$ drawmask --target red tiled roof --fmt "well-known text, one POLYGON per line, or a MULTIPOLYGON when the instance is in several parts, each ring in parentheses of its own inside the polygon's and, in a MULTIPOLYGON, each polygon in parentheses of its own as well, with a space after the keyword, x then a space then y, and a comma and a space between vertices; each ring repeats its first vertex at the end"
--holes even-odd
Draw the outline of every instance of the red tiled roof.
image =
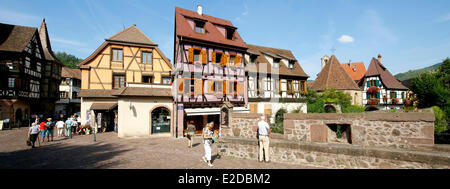
POLYGON ((172 97, 172 90, 169 88, 152 88, 134 87, 126 87, 122 89, 121 89, 115 94, 113 95, 118 96, 133 96, 152 97, 172 97))
POLYGON ((365 66, 363 62, 359 62, 355 63, 347 63, 341 64, 344 69, 354 81, 358 81, 362 79, 364 76, 366 72, 366 70, 365 66))
POLYGON ((325 66, 318 75, 311 87, 312 90, 321 91, 325 89, 326 88, 333 88, 339 90, 361 90, 351 77, 350 77, 341 65, 338 60, 333 54, 325 66))
POLYGON ((78 95, 80 97, 102 97, 117 98, 116 96, 112 96, 117 93, 120 89, 106 90, 87 89, 84 89, 80 91, 78 95))
POLYGON ((246 45, 234 26, 232 24, 230 21, 215 17, 210 16, 205 14, 200 15, 196 12, 185 9, 178 7, 175 8, 176 26, 176 35, 198 40, 233 46, 241 48, 246 48, 246 45), (188 18, 193 19, 199 19, 205 21, 205 34, 195 32, 194 28, 189 24, 187 20, 188 18), (221 26, 235 28, 236 30, 234 33, 234 40, 228 40, 215 26, 221 26))
POLYGON ((61 77, 66 78, 73 78, 81 80, 81 70, 79 69, 73 69, 65 67, 62 67, 61 77))
POLYGON ((373 57, 367 71, 365 75, 365 77, 375 76, 379 76, 381 81, 386 88, 389 89, 396 89, 407 90, 408 88, 406 87, 388 71, 385 66, 380 63, 377 59, 373 57))

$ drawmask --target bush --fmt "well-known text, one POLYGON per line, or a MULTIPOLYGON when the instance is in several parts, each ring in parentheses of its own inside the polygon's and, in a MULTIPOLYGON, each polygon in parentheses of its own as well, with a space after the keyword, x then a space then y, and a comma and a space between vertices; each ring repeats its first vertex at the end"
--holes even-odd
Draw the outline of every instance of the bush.
POLYGON ((282 108, 283 109, 279 109, 275 115, 275 123, 273 124, 271 124, 271 131, 274 133, 278 133, 283 134, 284 132, 283 124, 284 118, 284 114, 287 113, 287 110, 282 108))
POLYGON ((344 105, 340 108, 342 109, 342 113, 360 113, 365 112, 365 108, 363 106, 357 105, 344 105))
POLYGON ((437 106, 434 106, 432 107, 435 115, 435 133, 439 133, 444 132, 448 129, 447 126, 447 119, 446 121, 447 116, 446 113, 437 106))

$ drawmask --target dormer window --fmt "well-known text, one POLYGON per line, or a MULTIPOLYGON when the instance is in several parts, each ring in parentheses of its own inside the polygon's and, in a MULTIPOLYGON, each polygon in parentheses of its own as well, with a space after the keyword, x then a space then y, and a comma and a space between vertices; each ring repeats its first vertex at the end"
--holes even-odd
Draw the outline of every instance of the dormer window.
POLYGON ((203 34, 205 33, 204 25, 205 27, 205 22, 199 21, 195 21, 195 32, 203 34))
POLYGON ((250 64, 255 64, 256 63, 256 59, 257 57, 255 56, 251 56, 250 59, 250 64))
POLYGON ((235 30, 234 28, 226 28, 226 38, 229 40, 234 40, 234 36, 235 30))
POLYGON ((273 61, 273 67, 275 68, 279 68, 280 59, 274 58, 273 61))
POLYGON ((289 61, 288 69, 289 67, 289 69, 293 69, 294 67, 294 61, 289 61))

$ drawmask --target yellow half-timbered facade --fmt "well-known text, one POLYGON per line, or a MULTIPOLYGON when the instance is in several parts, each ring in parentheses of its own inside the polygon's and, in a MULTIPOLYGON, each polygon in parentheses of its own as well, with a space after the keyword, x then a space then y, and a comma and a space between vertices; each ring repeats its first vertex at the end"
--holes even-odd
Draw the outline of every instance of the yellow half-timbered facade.
MULTIPOLYGON (((119 132, 119 136, 135 136, 153 134, 156 132, 170 132, 170 120, 165 128, 159 127, 152 130, 151 125, 152 108, 156 108, 159 104, 166 105, 164 110, 158 110, 166 115, 170 119, 171 109, 172 105, 171 93, 171 86, 172 82, 171 73, 172 67, 169 59, 162 53, 157 44, 148 38, 143 32, 134 25, 109 38, 87 58, 79 64, 81 71, 82 78, 80 96, 82 97, 81 104, 81 115, 83 123, 93 125, 97 128, 106 131, 110 131, 115 130, 119 132), (133 101, 141 103, 139 110, 132 110, 133 101), (137 118, 136 112, 146 112, 143 118, 148 117, 148 119, 137 118), (126 108, 119 107, 125 97, 127 100, 126 108), (124 128, 134 124, 135 128, 124 128), (131 117, 128 113, 124 110, 131 111, 131 117), (127 124, 120 124, 124 119, 127 124), (125 117, 121 120, 122 115, 125 117)), ((163 122, 167 123, 165 117, 163 122)))

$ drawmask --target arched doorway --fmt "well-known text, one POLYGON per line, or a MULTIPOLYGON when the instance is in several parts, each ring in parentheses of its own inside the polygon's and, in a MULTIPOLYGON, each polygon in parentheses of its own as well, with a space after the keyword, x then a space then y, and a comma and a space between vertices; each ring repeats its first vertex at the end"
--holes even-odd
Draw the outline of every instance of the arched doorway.
POLYGON ((170 111, 168 108, 162 107, 158 107, 151 112, 151 116, 152 134, 170 132, 170 111))

